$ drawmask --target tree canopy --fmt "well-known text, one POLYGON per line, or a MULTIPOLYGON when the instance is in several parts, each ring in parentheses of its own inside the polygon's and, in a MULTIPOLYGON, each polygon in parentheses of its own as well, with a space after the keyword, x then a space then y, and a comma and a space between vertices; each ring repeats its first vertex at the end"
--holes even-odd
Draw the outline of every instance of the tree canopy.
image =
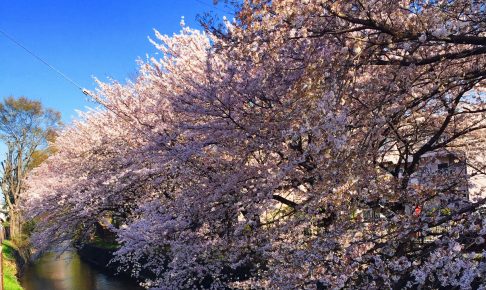
POLYGON ((48 141, 54 141, 55 135, 55 131, 58 127, 60 123, 60 113, 42 106, 41 102, 21 97, 17 98, 13 97, 7 97, 0 104, 0 137, 4 142, 6 146, 6 155, 2 163, 0 184, 4 199, 4 205, 7 209, 10 222, 10 233, 12 238, 17 238, 20 234, 22 221, 19 206, 19 199, 26 189, 25 184, 27 172, 38 165, 47 158, 48 153, 52 150, 48 145, 48 141))
POLYGON ((128 82, 100 82, 95 98, 103 107, 83 114, 81 120, 62 131, 54 144, 59 151, 33 172, 24 206, 30 216, 40 219, 34 241, 40 247, 87 232, 107 212, 123 220, 115 230, 121 247, 116 254, 119 261, 133 266, 133 275, 142 275, 146 286, 156 289, 204 287, 325 288, 479 287, 484 285, 486 219, 479 211, 485 202, 483 187, 470 184, 472 178, 484 176, 486 46, 484 2, 478 1, 357 1, 288 0, 276 1, 252 0, 239 6, 236 21, 225 21, 222 29, 207 21, 205 33, 183 26, 180 33, 169 37, 156 32, 153 43, 163 56, 140 62, 138 78, 128 82), (469 169, 456 175, 429 168, 427 160, 437 160, 445 155, 453 166, 469 169), (365 211, 379 213, 379 218, 365 219, 365 211), (466 187, 478 196, 463 195, 466 187))

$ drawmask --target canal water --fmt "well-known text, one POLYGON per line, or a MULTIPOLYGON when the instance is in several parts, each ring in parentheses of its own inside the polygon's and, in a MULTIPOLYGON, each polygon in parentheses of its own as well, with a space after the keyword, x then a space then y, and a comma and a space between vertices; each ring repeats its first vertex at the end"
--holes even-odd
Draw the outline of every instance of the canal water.
POLYGON ((81 260, 77 253, 70 251, 66 251, 60 255, 52 253, 45 254, 32 265, 26 268, 21 278, 21 283, 25 290, 140 290, 141 288, 132 282, 119 277, 114 277, 106 274, 94 268, 89 264, 81 260))

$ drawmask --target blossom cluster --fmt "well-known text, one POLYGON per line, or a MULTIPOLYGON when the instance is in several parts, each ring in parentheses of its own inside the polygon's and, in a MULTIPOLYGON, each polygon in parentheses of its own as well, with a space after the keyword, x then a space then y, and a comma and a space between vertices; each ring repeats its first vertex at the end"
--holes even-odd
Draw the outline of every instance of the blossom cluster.
POLYGON ((82 114, 82 119, 61 132, 54 145, 58 152, 31 173, 24 209, 37 223, 32 240, 40 249, 56 241, 80 239, 106 214, 119 220, 112 228, 121 244, 115 258, 137 275, 148 289, 187 289, 195 287, 273 288, 278 289, 460 287, 466 289, 484 285, 486 219, 481 212, 483 187, 469 182, 486 174, 484 154, 486 119, 485 79, 486 53, 485 9, 478 1, 400 1, 252 0, 237 7, 237 18, 220 29, 208 24, 205 33, 183 26, 181 32, 169 37, 156 32, 152 42, 163 56, 140 61, 138 77, 125 83, 100 81, 94 97, 101 107, 82 114), (424 177, 425 160, 448 156, 451 166, 466 166, 466 174, 452 175, 439 171, 424 177), (472 201, 464 188, 478 192, 478 199, 472 201))

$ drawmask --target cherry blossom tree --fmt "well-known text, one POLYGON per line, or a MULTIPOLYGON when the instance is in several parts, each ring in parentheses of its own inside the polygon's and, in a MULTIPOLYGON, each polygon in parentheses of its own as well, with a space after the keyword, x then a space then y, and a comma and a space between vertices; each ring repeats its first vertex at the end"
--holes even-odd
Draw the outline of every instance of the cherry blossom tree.
POLYGON ((475 288, 484 285, 486 220, 481 212, 483 187, 469 183, 474 178, 484 176, 486 45, 484 4, 478 1, 336 1, 251 1, 239 6, 236 19, 219 28, 208 20, 205 33, 183 26, 181 33, 170 37, 158 34, 152 42, 164 56, 140 61, 138 78, 124 84, 114 81, 100 84, 94 97, 103 107, 83 115, 83 119, 61 133, 55 143, 60 151, 32 174, 26 211, 39 220, 35 241, 40 246, 81 235, 108 211, 123 216, 124 225, 114 229, 121 245, 115 258, 132 269, 134 275, 144 277, 147 288, 164 289, 200 287, 327 288, 384 288, 448 287, 475 288), (431 164, 446 157, 451 170, 439 170, 431 164), (479 198, 469 199, 467 193, 474 189, 479 198))

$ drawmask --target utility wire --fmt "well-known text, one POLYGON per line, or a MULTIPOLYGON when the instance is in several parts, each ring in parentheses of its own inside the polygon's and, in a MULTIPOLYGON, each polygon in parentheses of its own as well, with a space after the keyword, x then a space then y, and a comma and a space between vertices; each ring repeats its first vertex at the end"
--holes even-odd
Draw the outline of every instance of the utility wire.
POLYGON ((88 95, 89 93, 87 90, 82 87, 76 82, 56 68, 48 63, 48 62, 23 45, 18 41, 10 35, 1 29, 0 30, 0 34, 4 35, 6 38, 24 50, 39 61, 43 63, 44 64, 63 78, 72 84, 77 88, 83 92, 83 94, 88 95))
POLYGON ((227 11, 218 7, 217 4, 212 5, 207 3, 200 0, 194 0, 197 2, 202 5, 206 6, 219 11, 225 13, 232 15, 234 15, 234 12, 227 11))
MULTIPOLYGON (((97 99, 93 93, 86 89, 82 87, 76 82, 63 73, 62 72, 51 65, 45 60, 37 55, 11 36, 4 31, 0 29, 0 34, 2 34, 8 39, 23 49, 27 52, 32 56, 47 66, 52 70, 58 74, 77 88, 82 91, 82 93, 89 97, 90 97, 95 100, 97 100, 97 99)), ((108 106, 104 105, 100 102, 99 103, 101 104, 110 111, 117 115, 123 119, 123 116, 120 116, 119 113, 112 109, 108 106)))

